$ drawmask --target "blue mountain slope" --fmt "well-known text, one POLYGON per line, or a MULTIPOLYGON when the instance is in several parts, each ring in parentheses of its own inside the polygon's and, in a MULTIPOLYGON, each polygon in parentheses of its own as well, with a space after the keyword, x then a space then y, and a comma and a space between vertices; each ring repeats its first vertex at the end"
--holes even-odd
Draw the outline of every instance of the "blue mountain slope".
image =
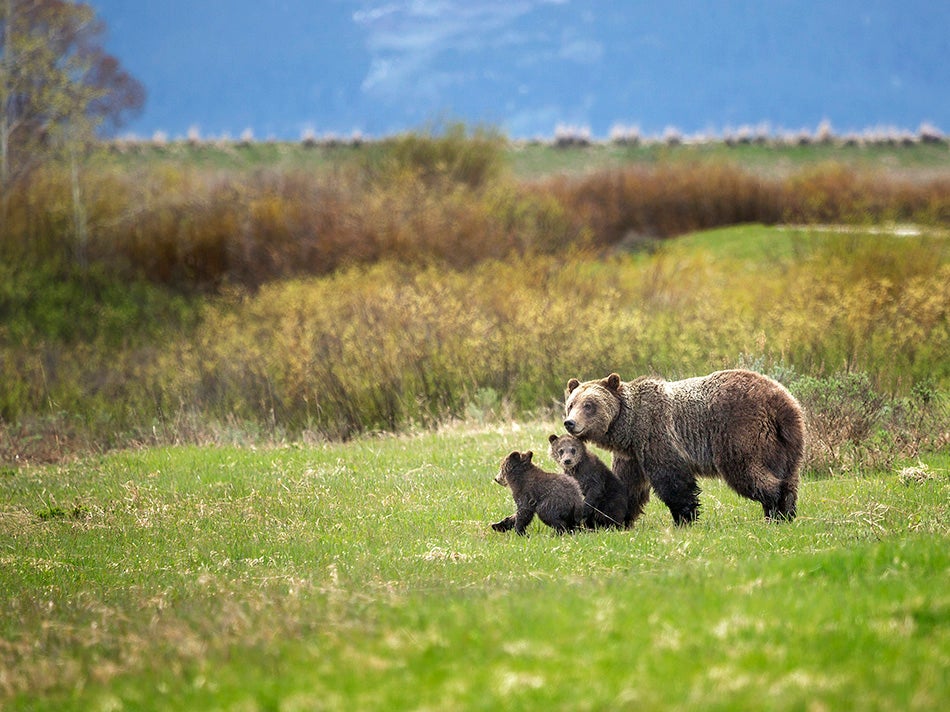
POLYGON ((814 127, 824 118, 843 131, 888 124, 913 129, 925 120, 950 130, 950 2, 847 0, 831 3, 794 0, 653 3, 636 0, 332 0, 314 3, 303 0, 168 0, 163 3, 131 3, 120 0, 92 0, 110 30, 109 47, 149 91, 147 110, 129 129, 145 136, 159 129, 178 136, 194 125, 205 135, 236 134, 250 127, 258 137, 298 138, 303 130, 377 135, 419 126, 443 118, 491 123, 516 136, 551 135, 559 122, 585 126, 604 137, 615 122, 640 126, 645 133, 659 133, 669 124, 688 132, 767 122, 774 128, 814 127))

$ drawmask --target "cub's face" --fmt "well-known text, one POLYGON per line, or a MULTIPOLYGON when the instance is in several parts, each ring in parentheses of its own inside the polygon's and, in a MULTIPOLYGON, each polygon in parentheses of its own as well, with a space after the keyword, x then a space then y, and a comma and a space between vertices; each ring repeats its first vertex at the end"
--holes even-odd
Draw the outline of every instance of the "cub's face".
POLYGON ((553 434, 549 436, 550 448, 550 457, 560 465, 562 469, 569 469, 575 466, 582 459, 586 449, 584 443, 571 435, 558 436, 553 434))
POLYGON ((522 453, 515 451, 504 458, 502 461, 499 472, 493 480, 498 484, 504 486, 510 486, 510 477, 521 472, 531 464, 533 453, 529 451, 522 453))
POLYGON ((600 380, 581 383, 576 379, 570 379, 565 394, 565 418, 564 425, 569 434, 583 440, 600 441, 620 412, 620 377, 616 374, 611 374, 608 378, 600 380))

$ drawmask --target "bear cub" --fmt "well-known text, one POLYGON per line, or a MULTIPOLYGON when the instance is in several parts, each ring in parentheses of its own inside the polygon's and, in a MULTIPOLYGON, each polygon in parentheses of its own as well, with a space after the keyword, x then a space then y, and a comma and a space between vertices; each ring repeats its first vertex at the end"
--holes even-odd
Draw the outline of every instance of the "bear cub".
POLYGON ((514 451, 504 458, 494 482, 510 488, 516 507, 517 513, 491 525, 494 530, 503 532, 514 528, 517 534, 523 535, 536 514, 543 523, 553 528, 559 534, 572 531, 583 524, 585 516, 585 507, 581 489, 575 480, 563 474, 546 472, 532 463, 533 452, 521 453, 514 451))
POLYGON ((613 471, 593 453, 588 450, 584 442, 570 435, 558 436, 552 433, 549 437, 550 447, 550 455, 558 464, 564 473, 577 481, 580 486, 586 505, 585 525, 590 528, 625 527, 628 495, 625 485, 613 471))

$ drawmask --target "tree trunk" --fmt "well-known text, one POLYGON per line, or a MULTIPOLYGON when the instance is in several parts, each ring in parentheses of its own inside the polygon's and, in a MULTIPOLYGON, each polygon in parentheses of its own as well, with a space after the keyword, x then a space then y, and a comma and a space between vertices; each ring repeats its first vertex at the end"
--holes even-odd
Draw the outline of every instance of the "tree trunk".
POLYGON ((3 30, 2 47, 0 47, 0 186, 3 190, 3 214, 4 220, 6 215, 6 191, 9 175, 9 159, 8 155, 10 126, 10 99, 11 91, 10 82, 12 62, 11 54, 12 22, 12 0, 4 0, 3 9, 3 30))
POLYGON ((75 254, 77 262, 81 268, 85 269, 88 261, 88 234, 86 210, 82 200, 81 187, 79 177, 79 169, 76 149, 76 145, 71 145, 69 150, 70 154, 70 167, 75 237, 75 254))

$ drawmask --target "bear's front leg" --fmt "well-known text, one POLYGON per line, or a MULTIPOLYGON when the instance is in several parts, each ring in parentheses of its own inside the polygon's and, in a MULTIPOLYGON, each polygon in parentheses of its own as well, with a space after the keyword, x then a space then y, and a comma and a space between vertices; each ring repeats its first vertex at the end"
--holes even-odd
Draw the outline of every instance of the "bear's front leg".
POLYGON ((641 516, 650 497, 650 482, 643 471, 634 458, 615 452, 613 456, 611 470, 621 481, 625 485, 628 495, 627 509, 624 525, 628 529, 641 516))
POLYGON ((535 510, 532 508, 519 508, 515 516, 515 520, 514 527, 517 534, 523 536, 526 534, 526 529, 533 519, 535 515, 535 510))
POLYGON ((692 524, 698 517, 700 505, 699 497, 700 489, 694 476, 688 473, 672 470, 659 470, 651 473, 652 486, 657 495, 668 507, 676 525, 681 526, 692 524))
POLYGON ((582 518, 580 522, 581 525, 588 529, 595 530, 600 528, 597 518, 596 510, 592 501, 585 497, 583 508, 582 518))
POLYGON ((514 528, 516 519, 515 515, 511 515, 495 523, 491 524, 492 529, 498 532, 506 532, 514 528))

